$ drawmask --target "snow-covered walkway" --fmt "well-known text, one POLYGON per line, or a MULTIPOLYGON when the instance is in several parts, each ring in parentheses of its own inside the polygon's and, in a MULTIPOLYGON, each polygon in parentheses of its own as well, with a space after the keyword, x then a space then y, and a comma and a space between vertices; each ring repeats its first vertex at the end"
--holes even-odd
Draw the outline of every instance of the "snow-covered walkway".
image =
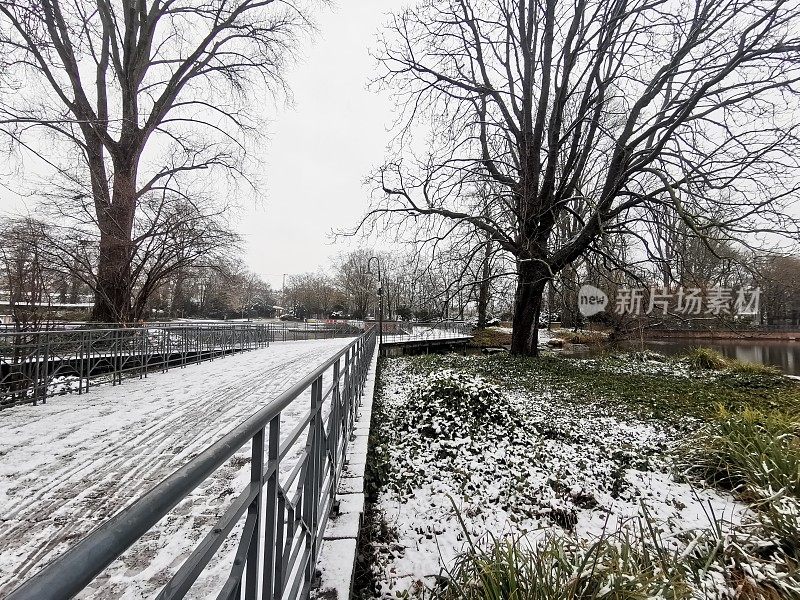
MULTIPOLYGON (((276 343, 270 347, 126 382, 121 386, 96 388, 84 396, 62 396, 49 399, 46 405, 18 407, 0 414, 0 598, 22 580, 69 547, 75 541, 142 494, 219 437, 292 385, 353 340, 341 339, 276 343)), ((138 544, 107 574, 102 598, 139 598, 147 595, 167 577, 170 555, 174 560, 188 548, 232 494, 244 464, 229 464, 158 525, 162 533, 138 544)), ((302 397, 282 413, 287 426, 309 410, 302 397)))

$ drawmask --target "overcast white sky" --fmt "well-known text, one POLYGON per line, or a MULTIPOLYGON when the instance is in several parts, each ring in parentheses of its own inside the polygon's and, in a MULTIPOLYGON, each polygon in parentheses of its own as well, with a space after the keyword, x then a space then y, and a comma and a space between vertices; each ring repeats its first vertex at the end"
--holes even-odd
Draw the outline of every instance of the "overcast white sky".
POLYGON ((364 177, 381 162, 389 136, 387 129, 391 122, 391 106, 388 99, 366 90, 366 84, 375 70, 375 63, 367 51, 374 46, 375 35, 389 14, 407 4, 404 0, 340 0, 317 17, 319 32, 313 45, 305 45, 305 59, 290 72, 288 79, 294 96, 294 107, 279 110, 273 117, 264 173, 266 195, 261 206, 246 206, 239 226, 247 245, 247 263, 275 287, 280 288, 283 273, 294 274, 312 270, 328 263, 328 257, 338 251, 330 243, 329 234, 332 229, 352 226, 367 207, 369 190, 362 185, 364 177))

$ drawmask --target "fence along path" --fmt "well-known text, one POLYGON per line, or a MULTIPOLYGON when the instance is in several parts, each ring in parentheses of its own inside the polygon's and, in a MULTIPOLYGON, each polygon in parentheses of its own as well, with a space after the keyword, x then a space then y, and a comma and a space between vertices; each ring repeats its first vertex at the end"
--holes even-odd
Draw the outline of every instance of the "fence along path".
MULTIPOLYGON (((5 578, 0 597, 24 579, 28 581, 8 598, 67 598, 87 587, 81 596, 104 598, 126 591, 149 598, 174 574, 159 598, 181 598, 196 577, 200 578, 192 593, 212 598, 227 579, 224 597, 236 598, 244 578, 244 598, 252 598, 252 585, 268 585, 277 596, 292 593, 296 598, 307 592, 360 394, 376 339, 372 330, 348 344, 344 339, 282 345, 124 386, 123 392, 144 386, 140 398, 157 389, 153 384, 164 378, 186 381, 191 370, 208 374, 192 392, 203 394, 210 404, 197 411, 197 396, 171 405, 179 395, 179 386, 159 402, 178 414, 194 413, 194 424, 204 427, 238 395, 249 397, 249 406, 263 408, 225 435, 207 429, 188 442, 181 437, 188 432, 195 433, 190 423, 162 423, 158 415, 145 419, 136 431, 122 432, 108 456, 108 470, 84 463, 85 454, 75 457, 62 475, 62 484, 49 487, 46 472, 41 485, 53 504, 40 506, 40 520, 63 528, 54 532, 48 523, 22 525, 24 498, 42 497, 40 491, 22 492, 10 520, 0 525, 0 544, 11 550, 0 559, 0 572, 5 578), (283 381, 281 394, 263 387, 297 363, 297 356, 271 363, 264 358, 311 346, 318 349, 306 358, 302 376, 283 381), (136 466, 144 455, 165 454, 167 465, 183 464, 174 474, 156 486, 153 473, 143 478, 136 466), (59 524, 70 512, 55 508, 60 498, 77 492, 68 483, 82 485, 85 477, 96 479, 96 486, 78 493, 77 504, 90 512, 82 518, 59 524), (75 542, 133 497, 155 485, 152 490, 74 546, 75 542), (172 429, 176 434, 148 443, 147 425, 157 432, 172 429), (260 561, 272 566, 257 575, 242 575, 260 561), (267 523, 265 537, 253 536, 257 523, 267 523), (37 576, 30 576, 57 554, 62 555, 37 576), (24 564, 7 564, 20 554, 27 554, 24 564), (223 377, 225 364, 243 363, 223 377), (194 549, 195 553, 179 569, 176 565, 194 549), (30 544, 25 541, 32 531, 38 535, 30 544), (132 544, 119 561, 112 560, 132 544), (127 456, 135 448, 149 449, 127 456), (161 516, 170 515, 151 530, 161 516)), ((97 396, 111 397, 115 388, 108 388, 62 403, 85 402, 97 396)), ((8 415, 53 410, 57 402, 46 406, 17 408, 8 415)), ((26 480, 13 479, 20 491, 39 475, 34 467, 26 480)), ((4 470, 15 455, 0 457, 0 469, 4 470)), ((143 414, 153 411, 152 403, 138 408, 143 414)), ((99 444, 96 452, 105 457, 107 449, 99 444)), ((26 453, 22 439, 17 454, 26 453)), ((51 441, 64 432, 53 431, 51 441)), ((131 407, 118 407, 122 414, 131 407)), ((127 403, 136 406, 137 397, 127 403)))
POLYGON ((0 409, 21 404, 46 402, 47 397, 68 393, 82 394, 95 385, 110 383, 115 386, 127 377, 145 377, 149 374, 267 346, 276 341, 323 339, 358 335, 364 329, 351 323, 220 323, 170 322, 130 327, 96 324, 65 324, 36 331, 15 331, 10 328, 0 329, 0 409))

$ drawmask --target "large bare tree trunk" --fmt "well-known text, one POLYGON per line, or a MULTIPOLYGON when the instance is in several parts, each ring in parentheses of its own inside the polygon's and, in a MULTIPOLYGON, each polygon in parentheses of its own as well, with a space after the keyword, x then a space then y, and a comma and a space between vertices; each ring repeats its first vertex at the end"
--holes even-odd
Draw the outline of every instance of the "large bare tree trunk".
POLYGON ((103 207, 98 212, 98 223, 100 231, 100 241, 95 302, 91 319, 96 322, 128 322, 131 317, 131 275, 132 233, 136 202, 136 159, 130 159, 123 165, 115 165, 113 196, 111 204, 103 207))
POLYGON ((491 247, 491 242, 487 242, 485 252, 479 289, 478 306, 478 327, 481 328, 485 327, 487 320, 487 311, 489 299, 491 270, 490 269, 491 247))
POLYGON ((534 356, 538 356, 538 330, 543 294, 548 280, 547 275, 540 267, 531 266, 531 263, 526 262, 520 264, 516 290, 511 350, 511 354, 534 356))

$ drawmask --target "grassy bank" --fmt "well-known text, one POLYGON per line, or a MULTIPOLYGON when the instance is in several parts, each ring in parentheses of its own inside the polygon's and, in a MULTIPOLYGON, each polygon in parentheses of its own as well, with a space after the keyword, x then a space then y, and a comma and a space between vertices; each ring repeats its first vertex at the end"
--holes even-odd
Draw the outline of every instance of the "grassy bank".
POLYGON ((797 576, 797 420, 800 410, 800 385, 767 370, 742 368, 735 364, 699 365, 694 356, 675 362, 645 353, 589 360, 448 355, 385 360, 375 409, 368 472, 369 507, 360 552, 358 595, 361 599, 406 596, 461 598, 781 598, 800 592, 797 576))
POLYGON ((534 393, 562 394, 594 411, 617 408, 636 413, 643 418, 661 419, 677 426, 684 425, 685 418, 704 420, 715 418, 719 405, 733 411, 753 406, 771 410, 800 411, 800 385, 772 371, 749 370, 745 367, 711 369, 693 366, 691 358, 671 360, 649 354, 632 353, 596 359, 570 359, 559 357, 545 357, 533 359, 502 354, 485 357, 434 355, 408 361, 408 372, 424 376, 446 368, 477 374, 508 390, 534 393))

